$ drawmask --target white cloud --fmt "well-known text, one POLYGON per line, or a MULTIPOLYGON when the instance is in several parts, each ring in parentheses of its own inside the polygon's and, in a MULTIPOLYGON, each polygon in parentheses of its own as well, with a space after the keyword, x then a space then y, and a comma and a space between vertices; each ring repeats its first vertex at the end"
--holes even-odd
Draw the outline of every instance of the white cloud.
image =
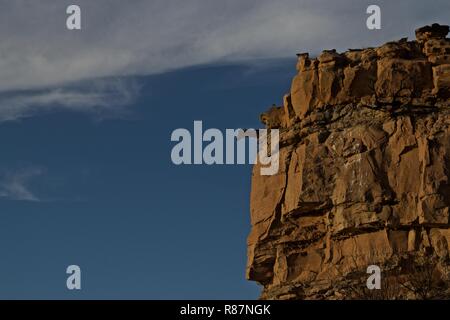
POLYGON ((217 1, 193 0, 135 0, 131 2, 120 0, 76 0, 82 11, 82 31, 70 31, 66 29, 66 8, 73 1, 65 0, 0 0, 0 92, 38 90, 42 92, 22 92, 22 96, 3 98, 0 104, 0 119, 12 119, 32 114, 38 110, 48 109, 49 104, 72 110, 103 109, 109 112, 107 94, 83 90, 60 89, 75 82, 100 78, 133 75, 154 74, 193 65, 229 61, 250 61, 257 58, 270 58, 293 57, 297 52, 309 51, 314 54, 323 49, 335 48, 342 50, 352 47, 370 46, 407 35, 413 36, 413 28, 432 22, 448 23, 449 0, 435 0, 432 5, 421 0, 397 1, 377 0, 382 10, 382 31, 368 31, 365 25, 367 6, 373 1, 367 0, 343 0, 339 1, 321 0, 239 0, 217 1))
POLYGON ((18 120, 22 118, 29 117, 39 112, 51 111, 55 109, 60 109, 88 113, 98 118, 115 116, 119 116, 127 110, 123 108, 132 102, 136 98, 139 88, 133 81, 120 79, 107 79, 101 80, 89 81, 80 87, 74 86, 37 90, 30 92, 21 92, 10 94, 0 99, 0 122, 18 120))
POLYGON ((327 48, 377 44, 394 36, 403 36, 420 24, 433 21, 446 22, 450 6, 447 0, 437 0, 432 7, 418 0, 398 2, 378 1, 382 9, 383 29, 379 31, 368 31, 365 26, 366 15, 365 10, 370 1, 279 0, 247 0, 212 1, 196 0, 137 0, 130 2, 119 0, 77 0, 82 10, 82 31, 68 31, 65 27, 65 8, 72 1, 33 0, 0 1, 0 90, 27 89, 59 85, 67 82, 100 77, 156 73, 192 65, 227 60, 292 56, 299 51, 312 51, 327 48))
POLYGON ((3 174, 0 181, 0 197, 5 198, 10 200, 33 201, 40 201, 40 198, 30 190, 30 183, 32 179, 43 174, 44 172, 41 168, 33 167, 30 167, 12 171, 8 171, 3 174))

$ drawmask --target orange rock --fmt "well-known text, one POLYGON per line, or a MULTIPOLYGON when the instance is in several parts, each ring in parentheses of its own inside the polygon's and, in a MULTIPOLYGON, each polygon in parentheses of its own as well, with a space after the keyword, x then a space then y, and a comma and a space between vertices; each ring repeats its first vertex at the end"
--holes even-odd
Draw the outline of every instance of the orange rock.
POLYGON ((262 176, 257 164, 253 170, 251 196, 251 217, 252 229, 248 239, 248 255, 247 278, 263 284, 262 297, 272 299, 321 298, 340 299, 345 297, 338 289, 345 288, 356 269, 364 271, 369 264, 378 264, 382 269, 393 268, 399 272, 408 272, 400 267, 402 259, 423 257, 439 259, 439 267, 450 278, 449 252, 450 234, 449 212, 450 202, 450 66, 446 59, 449 54, 448 26, 433 25, 416 30, 417 41, 402 40, 388 43, 380 47, 338 53, 334 50, 326 50, 315 60, 307 54, 298 54, 297 73, 293 80, 290 92, 284 96, 282 107, 274 107, 260 117, 268 128, 280 128, 280 170, 276 176, 262 176))

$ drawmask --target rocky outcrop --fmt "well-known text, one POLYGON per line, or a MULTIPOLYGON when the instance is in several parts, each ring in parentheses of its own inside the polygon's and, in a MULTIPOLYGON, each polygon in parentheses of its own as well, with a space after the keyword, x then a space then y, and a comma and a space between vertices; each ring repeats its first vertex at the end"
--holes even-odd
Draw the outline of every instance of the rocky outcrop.
POLYGON ((297 73, 281 107, 274 107, 260 117, 267 127, 280 129, 280 169, 277 175, 261 176, 258 163, 254 166, 251 195, 251 232, 248 238, 247 278, 263 285, 262 299, 338 299, 359 297, 353 289, 365 286, 365 271, 368 265, 380 265, 383 277, 400 283, 391 298, 425 298, 406 288, 412 286, 419 271, 432 264, 432 277, 439 279, 437 285, 444 285, 450 275, 449 261, 450 233, 449 215, 450 197, 450 39, 445 39, 450 27, 435 24, 415 30, 417 40, 389 42, 377 48, 353 49, 343 53, 328 49, 314 59, 305 53, 298 54, 297 73))

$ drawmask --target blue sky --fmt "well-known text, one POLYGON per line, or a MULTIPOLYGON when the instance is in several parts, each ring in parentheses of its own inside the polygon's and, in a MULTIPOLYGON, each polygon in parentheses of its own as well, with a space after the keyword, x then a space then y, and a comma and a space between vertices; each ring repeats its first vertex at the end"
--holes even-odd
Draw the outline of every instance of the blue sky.
MULTIPOLYGON (((23 187, 39 201, 23 201, 4 198, 0 202, 2 221, 0 225, 0 240, 3 258, 0 267, 0 298, 170 298, 176 299, 257 298, 259 291, 258 286, 245 280, 246 238, 249 231, 249 199, 251 166, 247 165, 223 166, 174 166, 170 158, 172 129, 183 127, 192 130, 194 120, 202 119, 205 127, 226 128, 259 127, 258 114, 273 103, 280 103, 280 93, 287 91, 293 72, 294 59, 265 62, 269 66, 259 69, 237 65, 209 66, 188 69, 156 76, 139 77, 141 94, 130 107, 130 113, 125 118, 101 120, 73 112, 51 112, 14 122, 7 122, 0 126, 0 142, 7 147, 0 165, 12 175, 31 171, 29 178, 22 181, 23 187), (76 293, 65 288, 65 268, 71 264, 80 265, 82 272, 82 290, 76 293)), ((20 198, 20 194, 10 194, 10 198, 20 198)))
POLYGON ((309 51, 313 56, 323 49, 373 46, 408 35, 412 39, 414 28, 435 22, 448 23, 449 0, 421 1, 376 1, 382 8, 382 30, 370 31, 365 28, 366 8, 372 1, 329 1, 319 0, 183 1, 137 0, 132 3, 116 0, 76 1, 82 8, 82 31, 65 30, 65 8, 74 1, 26 0, 0 1, 0 144, 3 148, 0 164, 0 298, 71 298, 178 299, 258 298, 259 286, 245 280, 246 238, 249 231, 249 200, 251 169, 249 165, 221 166, 175 166, 170 159, 172 131, 178 128, 192 129, 194 120, 202 120, 204 128, 259 128, 258 115, 274 103, 280 104, 295 72, 295 53, 309 51), (82 291, 66 290, 66 266, 78 264, 82 271, 82 291))

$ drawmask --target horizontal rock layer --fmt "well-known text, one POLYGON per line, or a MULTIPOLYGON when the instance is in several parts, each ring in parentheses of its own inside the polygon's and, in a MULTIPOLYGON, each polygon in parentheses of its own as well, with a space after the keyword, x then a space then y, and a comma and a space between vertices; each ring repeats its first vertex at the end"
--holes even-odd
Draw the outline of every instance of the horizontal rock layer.
MULTIPOLYGON (((352 297, 349 287, 366 284, 354 274, 372 264, 379 265, 385 274, 396 274, 396 279, 408 279, 418 261, 433 261, 433 268, 445 282, 450 274, 448 270, 450 235, 449 213, 450 197, 450 40, 445 38, 449 28, 435 24, 416 30, 416 41, 401 40, 387 43, 379 47, 348 51, 341 54, 333 50, 327 50, 313 60, 307 53, 298 54, 297 73, 292 82, 290 93, 285 95, 282 107, 273 107, 260 118, 268 128, 280 130, 280 168, 277 175, 262 177, 258 163, 253 168, 251 198, 251 217, 252 229, 248 239, 248 254, 247 277, 263 285, 262 299, 338 299, 352 297)), ((420 298, 412 292, 398 289, 392 298, 420 298)))

